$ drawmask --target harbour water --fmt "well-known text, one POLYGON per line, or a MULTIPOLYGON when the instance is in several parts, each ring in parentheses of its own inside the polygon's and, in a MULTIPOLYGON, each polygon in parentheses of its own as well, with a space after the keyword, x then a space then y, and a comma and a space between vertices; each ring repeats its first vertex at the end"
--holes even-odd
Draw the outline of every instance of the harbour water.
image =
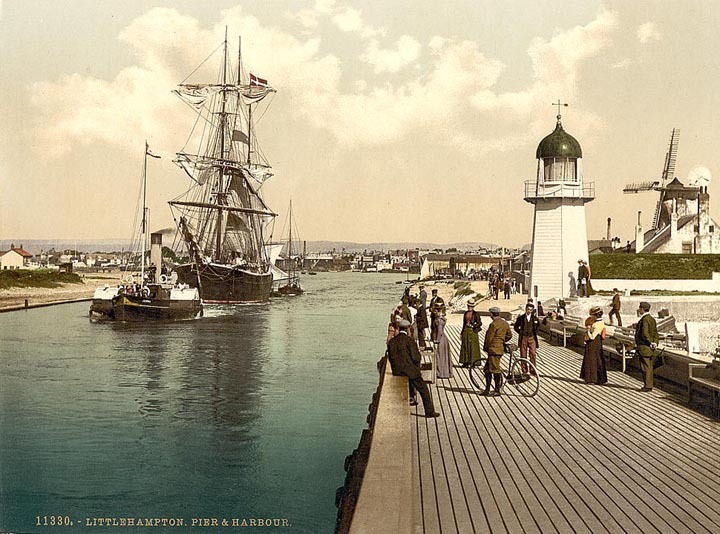
POLYGON ((357 444, 366 419, 368 402, 377 384, 376 362, 383 353, 388 308, 404 288, 394 283, 405 276, 355 273, 325 273, 302 279, 307 294, 260 305, 207 309, 203 319, 174 323, 92 324, 87 319, 88 303, 69 304, 0 315, 0 532, 150 532, 159 528, 100 526, 93 518, 183 518, 185 526, 170 529, 175 532, 191 531, 193 518, 226 519, 232 531, 233 520, 278 519, 287 526, 261 528, 265 531, 332 533, 335 520, 334 492, 344 481, 343 461, 357 444), (73 525, 50 527, 51 516, 73 525))

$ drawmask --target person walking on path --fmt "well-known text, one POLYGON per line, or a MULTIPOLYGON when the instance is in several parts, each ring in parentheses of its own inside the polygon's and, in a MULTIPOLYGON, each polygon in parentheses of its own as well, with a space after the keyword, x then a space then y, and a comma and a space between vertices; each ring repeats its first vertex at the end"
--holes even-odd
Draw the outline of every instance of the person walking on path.
POLYGON ((509 341, 512 337, 512 332, 507 322, 500 317, 500 309, 492 306, 489 310, 491 315, 492 321, 486 333, 483 348, 488 355, 484 370, 486 385, 485 390, 480 394, 486 396, 501 396, 502 379, 501 359, 505 349, 505 343, 509 341), (493 392, 490 391, 491 383, 493 376, 495 383, 495 388, 493 392))
POLYGON ((427 306, 427 293, 425 289, 423 284, 420 284, 419 287, 420 291, 419 292, 418 297, 421 301, 422 307, 426 308, 427 306))
MULTIPOLYGON (((537 349, 539 345, 537 333, 539 325, 539 320, 535 312, 533 303, 528 302, 525 309, 525 313, 519 316, 514 323, 514 330, 518 335, 518 344, 520 351, 520 358, 525 359, 529 356, 530 361, 535 368, 536 362, 537 349)), ((528 371, 523 364, 523 374, 528 371)), ((533 369, 530 374, 536 374, 533 369)))
POLYGON ((600 307, 595 306, 590 309, 589 317, 585 321, 586 332, 584 337, 585 343, 584 354, 580 373, 580 377, 587 384, 607 384, 607 364, 606 357, 603 350, 603 341, 606 336, 606 328, 602 318, 603 313, 600 307))
POLYGON ((435 320, 435 338, 433 339, 436 348, 435 361, 437 372, 437 378, 446 379, 452 378, 453 368, 451 359, 449 342, 444 333, 444 329, 446 324, 445 307, 443 306, 438 309, 435 320))
POLYGON ((613 316, 617 317, 618 326, 622 327, 622 319, 620 315, 621 303, 619 291, 616 287, 613 290, 614 293, 611 304, 611 308, 608 317, 610 324, 613 325, 613 316))
POLYGON ((429 389, 422 377, 420 368, 421 356, 417 345, 407 332, 411 324, 403 318, 399 323, 400 334, 391 339, 388 345, 388 355, 393 375, 407 376, 408 380, 411 405, 416 405, 415 392, 419 392, 422 400, 426 417, 438 417, 439 413, 435 412, 433 401, 429 389))
POLYGON ((504 299, 510 299, 511 289, 510 279, 505 279, 503 286, 504 295, 504 299))
POLYGON ((588 281, 588 271, 584 261, 581 258, 578 262, 577 290, 577 297, 588 297, 587 285, 588 281))
POLYGON ((419 346, 424 350, 431 350, 431 348, 426 346, 425 333, 425 329, 429 327, 425 305, 423 300, 419 298, 416 302, 417 310, 415 318, 419 346))
POLYGON ((436 338, 435 329, 435 323, 436 315, 437 311, 441 306, 444 307, 444 300, 438 296, 438 289, 432 289, 432 296, 430 302, 430 312, 431 316, 430 318, 431 340, 434 342, 436 338))
POLYGON ((463 327, 461 333, 460 364, 464 367, 469 367, 471 363, 475 362, 481 358, 478 333, 481 331, 482 323, 480 315, 474 310, 475 304, 474 298, 467 301, 467 310, 464 314, 463 319, 463 327))
POLYGON ((644 384, 640 391, 647 392, 652 390, 654 386, 654 366, 657 355, 656 351, 659 338, 655 319, 650 314, 650 304, 644 301, 639 303, 640 318, 636 326, 635 335, 636 352, 640 358, 641 368, 643 374, 644 384))

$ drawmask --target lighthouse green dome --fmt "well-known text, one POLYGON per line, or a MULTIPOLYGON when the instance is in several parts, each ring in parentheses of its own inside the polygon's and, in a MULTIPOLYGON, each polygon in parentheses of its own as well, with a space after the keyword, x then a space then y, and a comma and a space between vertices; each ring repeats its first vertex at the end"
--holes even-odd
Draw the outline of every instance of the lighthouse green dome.
POLYGON ((563 130, 559 115, 555 130, 543 139, 538 146, 536 153, 536 159, 542 159, 556 157, 582 158, 582 150, 578 141, 572 136, 563 130))

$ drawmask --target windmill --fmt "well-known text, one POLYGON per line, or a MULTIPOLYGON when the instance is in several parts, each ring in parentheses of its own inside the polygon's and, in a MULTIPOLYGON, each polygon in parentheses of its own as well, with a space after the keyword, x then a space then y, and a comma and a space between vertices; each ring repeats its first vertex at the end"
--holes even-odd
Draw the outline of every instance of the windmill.
POLYGON ((667 184, 674 179, 675 167, 677 156, 680 132, 679 128, 673 128, 670 139, 668 150, 665 157, 665 161, 660 180, 642 182, 627 184, 623 190, 624 194, 632 194, 647 191, 661 191, 660 198, 657 203, 652 225, 652 229, 657 231, 662 207, 663 196, 662 192, 667 184))

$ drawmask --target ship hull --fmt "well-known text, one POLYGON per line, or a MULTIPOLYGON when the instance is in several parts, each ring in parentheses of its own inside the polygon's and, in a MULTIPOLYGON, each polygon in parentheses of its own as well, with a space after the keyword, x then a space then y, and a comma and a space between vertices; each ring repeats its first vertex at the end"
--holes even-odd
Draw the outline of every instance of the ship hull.
POLYGON ((213 304, 232 304, 254 302, 264 302, 269 299, 272 287, 272 275, 270 271, 263 273, 256 273, 236 268, 216 264, 206 265, 201 265, 198 274, 195 264, 185 264, 175 267, 178 277, 178 281, 198 289, 203 302, 213 304))
POLYGON ((112 318, 117 321, 133 322, 151 320, 181 320, 194 318, 202 313, 202 306, 199 300, 150 299, 138 296, 130 296, 122 295, 113 300, 112 318))

